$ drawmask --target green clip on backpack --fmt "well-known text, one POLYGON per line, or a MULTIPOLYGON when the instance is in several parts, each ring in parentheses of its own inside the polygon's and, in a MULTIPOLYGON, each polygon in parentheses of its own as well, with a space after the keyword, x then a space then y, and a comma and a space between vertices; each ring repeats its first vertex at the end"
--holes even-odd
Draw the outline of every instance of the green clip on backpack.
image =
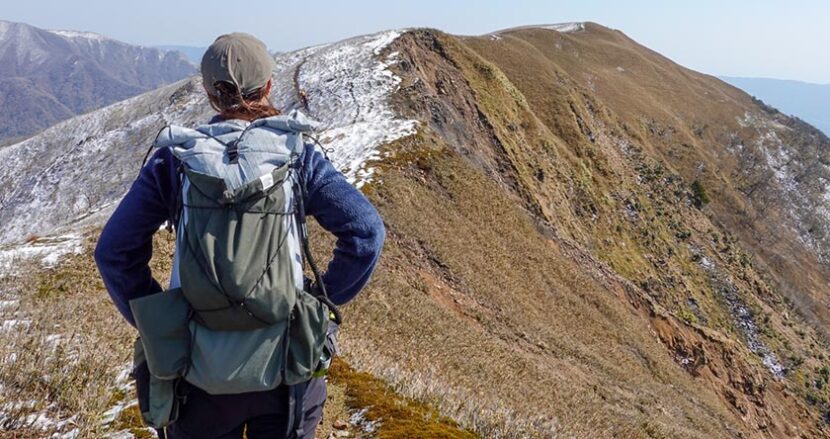
POLYGON ((335 306, 330 302, 308 247, 303 200, 305 194, 298 162, 304 147, 303 135, 313 130, 311 122, 296 110, 289 114, 256 120, 246 126, 238 121, 227 121, 189 129, 170 125, 160 132, 153 146, 169 147, 182 164, 176 248, 170 290, 129 302, 141 337, 136 345, 136 364, 145 362, 150 381, 142 412, 148 425, 162 427, 174 421, 176 416, 175 391, 181 378, 213 395, 271 390, 281 384, 291 385, 309 380, 317 372, 325 342, 341 319, 335 306), (303 274, 303 263, 307 259, 315 275, 318 294, 311 293, 303 274))

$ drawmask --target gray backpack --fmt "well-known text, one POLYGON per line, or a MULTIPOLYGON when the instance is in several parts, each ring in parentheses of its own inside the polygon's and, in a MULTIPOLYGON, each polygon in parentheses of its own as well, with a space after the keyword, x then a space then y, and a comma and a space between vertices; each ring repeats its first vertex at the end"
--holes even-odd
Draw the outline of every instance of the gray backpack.
POLYGON ((325 287, 309 250, 303 203, 304 189, 299 161, 304 148, 304 137, 314 126, 300 113, 295 111, 287 115, 259 119, 250 124, 228 121, 190 129, 173 126, 164 128, 155 139, 154 147, 168 147, 181 162, 180 207, 176 213, 176 250, 170 290, 129 302, 141 337, 136 349, 137 359, 146 361, 151 381, 149 400, 164 409, 161 414, 148 411, 145 419, 150 425, 162 426, 172 421, 174 409, 165 402, 164 382, 171 396, 180 378, 214 395, 269 390, 281 384, 292 385, 310 380, 318 367, 324 344, 340 320, 339 312, 327 297, 325 287), (311 291, 303 275, 304 261, 309 261, 318 287, 311 291))

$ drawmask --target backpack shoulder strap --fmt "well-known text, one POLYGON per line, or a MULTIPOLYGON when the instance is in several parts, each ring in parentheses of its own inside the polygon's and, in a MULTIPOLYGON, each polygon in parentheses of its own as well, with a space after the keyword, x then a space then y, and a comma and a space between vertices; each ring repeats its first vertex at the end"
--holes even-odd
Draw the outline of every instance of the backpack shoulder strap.
POLYGON ((159 130, 154 137, 143 158, 140 169, 144 167, 151 153, 156 147, 158 139, 162 132, 170 127, 170 125, 166 125, 159 129, 159 130))
POLYGON ((327 161, 331 161, 328 154, 333 152, 333 148, 327 148, 322 145, 317 137, 309 133, 304 133, 304 137, 305 137, 311 140, 315 146, 319 148, 324 157, 327 161))
POLYGON ((295 186, 295 198, 297 221, 300 230, 301 244, 305 258, 315 278, 315 284, 317 291, 310 291, 313 295, 327 305, 334 316, 335 323, 339 325, 342 323, 342 317, 338 307, 330 300, 326 287, 310 248, 304 201, 307 196, 307 188, 305 180, 304 170, 301 164, 301 155, 294 159, 292 166, 297 176, 297 183, 295 186))
MULTIPOLYGON (((168 232, 173 233, 173 228, 178 222, 182 205, 182 193, 181 195, 183 180, 182 176, 183 174, 182 164, 181 163, 177 169, 177 183, 176 204, 174 210, 168 214, 169 217, 166 223, 165 228, 168 232)), ((139 174, 146 164, 153 150, 158 147, 158 140, 162 133, 163 132, 171 127, 170 125, 164 125, 157 133, 154 137, 144 156, 139 170, 139 174)))
POLYGON ((165 228, 168 232, 173 233, 174 231, 174 227, 178 227, 179 221, 183 207, 184 164, 180 162, 177 167, 176 174, 177 179, 176 184, 175 206, 167 222, 165 228))

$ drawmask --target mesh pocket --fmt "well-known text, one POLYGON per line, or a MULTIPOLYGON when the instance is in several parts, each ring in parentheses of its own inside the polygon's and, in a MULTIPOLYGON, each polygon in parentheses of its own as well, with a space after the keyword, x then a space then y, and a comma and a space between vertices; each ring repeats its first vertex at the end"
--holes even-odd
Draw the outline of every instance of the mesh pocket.
POLYGON ((285 384, 291 385, 307 381, 311 378, 320 360, 327 333, 329 322, 329 307, 308 293, 303 291, 299 293, 289 328, 289 342, 285 381, 285 384))

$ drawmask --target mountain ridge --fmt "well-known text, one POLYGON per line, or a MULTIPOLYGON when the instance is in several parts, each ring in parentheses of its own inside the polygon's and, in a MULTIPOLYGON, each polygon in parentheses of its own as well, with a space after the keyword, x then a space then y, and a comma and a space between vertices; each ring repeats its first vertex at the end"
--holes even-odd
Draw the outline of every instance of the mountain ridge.
MULTIPOLYGON (((749 95, 708 75, 687 70, 614 30, 589 22, 573 33, 535 27, 506 30, 480 36, 455 36, 429 29, 384 32, 277 55, 272 99, 281 110, 301 109, 324 122, 320 140, 338 167, 374 202, 386 222, 388 237, 383 257, 367 290, 344 309, 343 346, 350 365, 384 379, 407 396, 426 402, 483 437, 824 437, 830 433, 824 418, 830 409, 827 285, 828 217, 821 209, 828 190, 828 140, 812 127, 754 101, 749 95)), ((82 116, 87 130, 68 133, 60 126, 0 151, 0 160, 11 165, 0 177, 0 239, 12 248, 29 234, 48 235, 69 228, 100 224, 131 182, 149 140, 164 123, 199 124, 211 115, 196 77, 82 116), (45 155, 38 164, 26 159, 34 154, 45 155)), ((323 264, 334 241, 313 227, 313 245, 323 264)), ((106 293, 98 286, 89 295, 106 301, 106 293)))

